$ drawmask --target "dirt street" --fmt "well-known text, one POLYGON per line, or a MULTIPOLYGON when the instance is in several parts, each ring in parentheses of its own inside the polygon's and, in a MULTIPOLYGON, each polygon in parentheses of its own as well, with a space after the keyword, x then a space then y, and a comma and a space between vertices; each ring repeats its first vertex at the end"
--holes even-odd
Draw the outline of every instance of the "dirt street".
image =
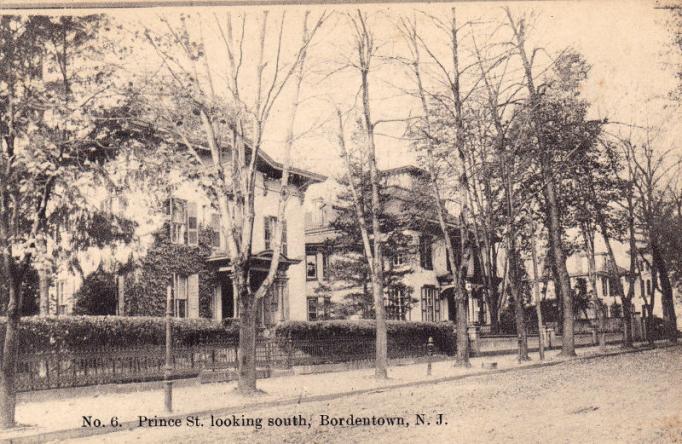
MULTIPOLYGON (((309 403, 198 419, 188 419, 179 427, 148 427, 85 439, 80 442, 216 442, 302 443, 413 442, 486 443, 494 442, 553 443, 659 443, 682 442, 682 347, 590 360, 569 362, 546 368, 513 372, 398 390, 385 390, 366 395, 349 397, 326 402, 309 403)), ((334 375, 329 373, 330 383, 334 384, 334 375)))

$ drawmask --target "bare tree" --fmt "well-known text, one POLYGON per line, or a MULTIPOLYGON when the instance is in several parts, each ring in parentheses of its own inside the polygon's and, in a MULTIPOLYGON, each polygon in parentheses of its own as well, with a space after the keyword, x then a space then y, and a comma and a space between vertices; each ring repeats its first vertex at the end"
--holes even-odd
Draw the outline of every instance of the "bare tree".
POLYGON ((370 89, 369 76, 373 59, 376 54, 377 48, 374 36, 367 22, 367 14, 358 9, 355 14, 349 14, 348 19, 353 28, 354 46, 356 53, 356 58, 352 66, 359 72, 361 80, 361 86, 363 125, 365 131, 367 159, 371 189, 371 214, 372 250, 370 246, 366 218, 360 205, 358 193, 353 181, 350 161, 344 140, 342 119, 339 113, 339 142, 344 153, 347 168, 348 178, 353 194, 353 200, 362 234, 365 255, 369 264, 375 310, 376 326, 376 339, 375 376, 380 379, 387 379, 387 336, 384 300, 384 280, 383 269, 384 265, 383 242, 383 236, 379 220, 379 216, 381 205, 379 193, 380 181, 376 158, 376 149, 374 135, 376 122, 372 119, 370 101, 370 89))
MULTIPOLYGON (((277 30, 274 55, 266 60, 266 38, 268 34, 269 13, 265 10, 261 16, 257 44, 255 85, 244 81, 245 44, 248 39, 246 16, 242 16, 235 27, 232 16, 229 12, 222 23, 219 17, 213 16, 222 40, 227 67, 226 83, 217 84, 204 47, 203 32, 198 43, 191 39, 184 17, 176 27, 166 19, 161 19, 166 28, 165 45, 148 29, 144 35, 160 58, 169 78, 169 88, 183 101, 175 104, 176 109, 165 109, 162 103, 158 121, 153 123, 174 143, 186 151, 201 174, 209 174, 200 184, 215 198, 232 271, 232 283, 238 303, 240 323, 238 391, 247 394, 256 392, 256 319, 258 303, 266 296, 275 279, 279 264, 286 205, 291 192, 289 188, 290 159, 294 140, 294 125, 303 77, 306 54, 315 35, 327 18, 324 13, 318 18, 312 28, 308 27, 308 12, 304 16, 300 44, 288 65, 283 59, 285 16, 283 11, 277 30), (293 82, 292 111, 289 117, 278 199, 277 218, 271 245, 273 252, 266 277, 254 290, 252 283, 251 260, 253 245, 257 167, 262 151, 266 124, 272 119, 272 111, 286 86, 293 82), (194 124, 178 124, 176 119, 187 111, 182 104, 191 106, 195 118, 194 124), (220 85, 226 88, 227 101, 217 94, 220 85), (210 163, 203 160, 200 153, 207 149, 210 153, 210 163), (255 93, 249 101, 250 88, 255 87, 255 93)), ((193 29, 203 29, 201 23, 193 29)))
POLYGON ((521 60, 528 97, 529 112, 531 117, 532 128, 541 156, 540 163, 544 182, 543 193, 547 205, 550 245, 558 279, 558 288, 563 307, 563 326, 562 355, 569 356, 575 356, 575 349, 573 331, 573 298, 563 245, 562 230, 557 192, 555 187, 553 167, 550 155, 553 148, 544 139, 542 118, 540 112, 542 98, 535 85, 535 79, 532 68, 532 58, 526 50, 526 24, 523 18, 519 20, 514 19, 509 8, 505 8, 508 20, 508 24, 513 33, 513 47, 521 60))
MULTIPOLYGON (((628 162, 630 166, 635 192, 636 217, 645 237, 648 250, 651 255, 652 270, 655 274, 653 281, 654 286, 660 281, 663 314, 665 325, 666 335, 671 342, 677 342, 677 318, 674 306, 672 286, 670 279, 667 261, 662 252, 664 225, 668 223, 665 210, 666 206, 665 193, 674 177, 669 174, 675 170, 680 162, 670 159, 671 150, 658 152, 654 147, 652 138, 647 128, 645 142, 638 146, 625 139, 624 144, 628 162)), ((648 314, 653 315, 653 305, 654 299, 652 296, 648 314)), ((635 214, 633 210, 633 220, 635 214)))
MULTIPOLYGON (((458 27, 455 8, 451 8, 450 20, 446 22, 435 16, 428 16, 432 24, 448 37, 451 63, 442 61, 417 31, 416 20, 401 19, 400 27, 409 47, 410 59, 406 61, 414 77, 417 88, 417 94, 423 115, 421 128, 426 154, 426 163, 431 190, 435 204, 438 221, 445 243, 447 256, 452 268, 456 308, 456 337, 457 349, 456 366, 470 366, 467 331, 467 292, 464 280, 466 266, 464 258, 474 253, 475 247, 470 240, 470 229, 468 216, 471 191, 467 166, 464 103, 474 90, 462 92, 462 76, 469 67, 460 67, 460 30, 469 23, 458 27), (430 102, 435 102, 449 114, 454 124, 454 138, 449 156, 457 160, 459 170, 457 189, 459 203, 461 207, 459 216, 460 251, 456 252, 449 230, 441 185, 435 158, 435 146, 444 142, 432 122, 435 111, 431 106, 430 102), (446 89, 445 93, 430 91, 425 87, 422 64, 433 62, 446 89), (421 62, 421 49, 426 53, 429 62, 421 62), (460 270, 456 264, 460 264, 460 270)), ((474 236, 478 241, 478 230, 474 227, 474 236)))

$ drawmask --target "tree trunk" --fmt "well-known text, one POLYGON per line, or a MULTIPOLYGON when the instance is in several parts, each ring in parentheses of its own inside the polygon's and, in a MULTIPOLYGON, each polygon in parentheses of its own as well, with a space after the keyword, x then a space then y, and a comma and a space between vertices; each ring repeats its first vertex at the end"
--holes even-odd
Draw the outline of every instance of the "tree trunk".
POLYGON ((235 267, 235 272, 233 275, 235 292, 238 296, 240 327, 239 327, 238 366, 238 391, 243 394, 252 394, 257 391, 256 382, 256 323, 257 305, 252 293, 248 287, 248 275, 249 271, 248 267, 235 267))
POLYGON ((470 367, 469 356, 469 351, 467 329, 467 304, 466 295, 462 289, 455 292, 456 310, 456 353, 455 366, 470 367))
POLYGON ((0 428, 9 428, 15 426, 16 387, 16 382, 15 378, 16 374, 18 355, 18 329, 20 317, 21 293, 21 286, 14 277, 10 275, 8 281, 9 300, 7 310, 7 317, 4 341, 2 352, 2 367, 0 370, 0 428))
POLYGON ((42 266, 38 269, 39 287, 39 316, 45 316, 49 315, 49 280, 48 276, 47 267, 42 266))
POLYGON ((358 46, 361 81, 363 112, 364 121, 367 138, 368 159, 371 187, 371 198, 373 242, 372 286, 375 309, 376 327, 376 343, 375 376, 380 379, 387 379, 387 335, 385 319, 383 269, 383 243, 381 227, 379 221, 379 214, 381 210, 381 204, 379 194, 379 175, 377 170, 375 141, 374 136, 374 123, 371 117, 369 86, 369 77, 370 61, 374 50, 371 36, 366 26, 365 19, 359 9, 357 13, 362 30, 358 36, 358 46))
POLYGON ((533 291, 535 302, 538 327, 538 337, 539 345, 538 343, 539 359, 543 361, 545 357, 544 348, 544 329, 541 305, 541 299, 539 287, 540 277, 538 269, 538 265, 536 247, 536 240, 535 238, 536 234, 535 225, 533 222, 531 228, 532 230, 530 238, 531 246, 531 255, 533 271, 533 291))
POLYGON ((615 255, 612 248, 605 221, 600 217, 599 224, 601 229, 601 233, 608 252, 610 265, 609 269, 609 273, 614 282, 615 280, 617 292, 621 300, 623 311, 623 332, 624 336, 623 347, 632 347, 632 327, 631 323, 632 317, 630 305, 631 305, 631 300, 626 297, 619 275, 618 266, 616 262, 615 255))
POLYGON ((498 307, 499 301, 499 292, 496 287, 492 287, 489 291, 489 307, 491 327, 491 334, 499 334, 499 311, 498 307))
POLYGON ((632 315, 631 304, 624 301, 622 305, 623 315, 623 348, 633 348, 632 322, 632 315))
POLYGON ((597 289, 597 284, 596 267, 594 245, 594 236, 589 233, 590 227, 583 226, 581 227, 584 249, 588 259, 588 274, 591 296, 590 298, 593 304, 597 321, 597 333, 599 346, 602 351, 605 347, 605 323, 604 308, 602 303, 598 296, 597 289))
MULTIPOLYGON (((412 65, 424 116, 426 131, 426 138, 427 168, 438 220, 445 244, 447 259, 450 264, 453 281, 456 306, 456 366, 469 366, 469 352, 468 347, 466 295, 460 270, 455 259, 454 248, 445 217, 446 212, 441 195, 437 177, 433 152, 430 113, 427 97, 422 82, 420 67, 420 47, 415 23, 406 32, 414 58, 412 65)), ((454 86, 452 91, 455 104, 455 110, 457 125, 456 144, 462 163, 462 185, 459 190, 463 207, 461 217, 461 237, 463 250, 466 231, 464 225, 464 215, 465 199, 467 195, 465 163, 461 145, 462 140, 463 125, 461 115, 461 103, 458 86, 454 86)), ((453 85, 459 85, 457 42, 457 33, 455 21, 455 12, 453 7, 452 12, 452 36, 454 69, 455 69, 453 85)))
POLYGON ((665 333, 669 341, 676 343, 678 334, 677 329, 677 322, 672 291, 672 286, 668 274, 667 267, 659 249, 657 242, 655 240, 651 242, 652 248, 653 264, 657 271, 661 285, 662 297, 661 301, 662 305, 665 325, 665 333))
POLYGON ((39 316, 45 316, 49 315, 49 266, 47 262, 47 252, 46 243, 44 239, 36 241, 37 248, 40 252, 40 256, 44 262, 37 267, 37 270, 39 282, 39 316))
POLYGON ((505 190, 507 205, 508 229, 508 249, 510 272, 510 278, 512 295, 514 299, 515 324, 518 343, 518 358, 519 362, 529 360, 527 335, 525 323, 525 317, 522 293, 520 290, 520 281, 518 260, 519 260, 516 247, 516 241, 515 218, 512 192, 511 171, 507 168, 513 166, 513 161, 511 158, 508 165, 503 166, 503 171, 505 183, 505 190))
POLYGON ((543 192, 547 206, 548 218, 548 228, 553 258, 558 276, 563 309, 562 349, 561 356, 575 356, 573 324, 573 300, 563 247, 563 243, 561 238, 562 230, 554 181, 553 182, 554 173, 548 153, 552 150, 545 141, 542 132, 544 127, 542 117, 539 113, 540 109, 541 98, 536 89, 534 83, 531 61, 525 49, 525 27, 517 25, 510 12, 507 7, 505 10, 516 41, 515 45, 521 59, 530 101, 530 110, 534 132, 537 140, 538 146, 543 157, 541 163, 542 177, 545 182, 543 192))
MULTIPOLYGON (((628 292, 626 298, 623 304, 625 306, 627 302, 627 312, 629 315, 627 319, 628 327, 624 329, 624 347, 629 348, 633 346, 632 324, 631 324, 632 314, 630 310, 635 293, 636 270, 637 262, 637 248, 635 230, 635 220, 634 205, 632 195, 628 194, 627 198, 628 212, 629 249, 629 255, 630 259, 628 280, 629 284, 628 292)), ((624 316, 626 312, 624 309, 624 316)))
POLYGON ((515 301, 515 322, 518 344, 518 358, 519 362, 531 360, 528 354, 528 342, 525 321, 525 316, 523 300, 522 296, 518 288, 518 281, 511 286, 512 292, 515 301))
POLYGON ((556 199, 554 185, 550 175, 546 175, 545 194, 549 209, 550 229, 550 235, 552 238, 552 251, 554 262, 558 276, 563 309, 562 330, 562 350, 560 354, 563 356, 576 356, 574 342, 573 299, 570 284, 570 280, 566 265, 566 260, 562 246, 561 231, 561 227, 559 217, 558 205, 556 199))

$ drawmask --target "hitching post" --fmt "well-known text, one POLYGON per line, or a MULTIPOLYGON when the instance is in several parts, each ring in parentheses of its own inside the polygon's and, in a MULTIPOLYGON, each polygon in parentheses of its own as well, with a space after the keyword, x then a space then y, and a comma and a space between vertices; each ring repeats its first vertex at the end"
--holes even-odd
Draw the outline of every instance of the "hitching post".
POLYGON ((431 376, 432 374, 432 360, 434 348, 434 342, 432 337, 431 336, 428 338, 427 347, 427 354, 428 358, 427 371, 427 376, 431 376))
POLYGON ((167 287, 166 309, 165 316, 165 358, 164 381, 164 398, 165 410, 168 412, 172 412, 172 383, 171 379, 172 373, 172 329, 171 325, 172 307, 172 288, 169 284, 167 287))

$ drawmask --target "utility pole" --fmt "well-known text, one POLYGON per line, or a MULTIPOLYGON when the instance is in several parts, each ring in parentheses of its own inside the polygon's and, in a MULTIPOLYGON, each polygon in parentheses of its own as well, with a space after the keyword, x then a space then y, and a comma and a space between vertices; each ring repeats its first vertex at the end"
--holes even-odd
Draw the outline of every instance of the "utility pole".
POLYGON ((164 400, 165 410, 168 412, 172 412, 172 361, 172 328, 171 324, 172 310, 172 301, 173 297, 172 292, 172 288, 169 284, 167 287, 166 309, 165 316, 165 357, 164 380, 164 400))
POLYGON ((539 359, 543 361, 545 357, 544 350, 544 336, 540 294, 539 289, 539 281, 537 257, 536 252, 535 227, 535 223, 531 222, 531 228, 532 232, 530 237, 531 241, 531 251, 533 270, 534 277, 533 282, 533 290, 536 308, 538 326, 539 354, 539 359))

